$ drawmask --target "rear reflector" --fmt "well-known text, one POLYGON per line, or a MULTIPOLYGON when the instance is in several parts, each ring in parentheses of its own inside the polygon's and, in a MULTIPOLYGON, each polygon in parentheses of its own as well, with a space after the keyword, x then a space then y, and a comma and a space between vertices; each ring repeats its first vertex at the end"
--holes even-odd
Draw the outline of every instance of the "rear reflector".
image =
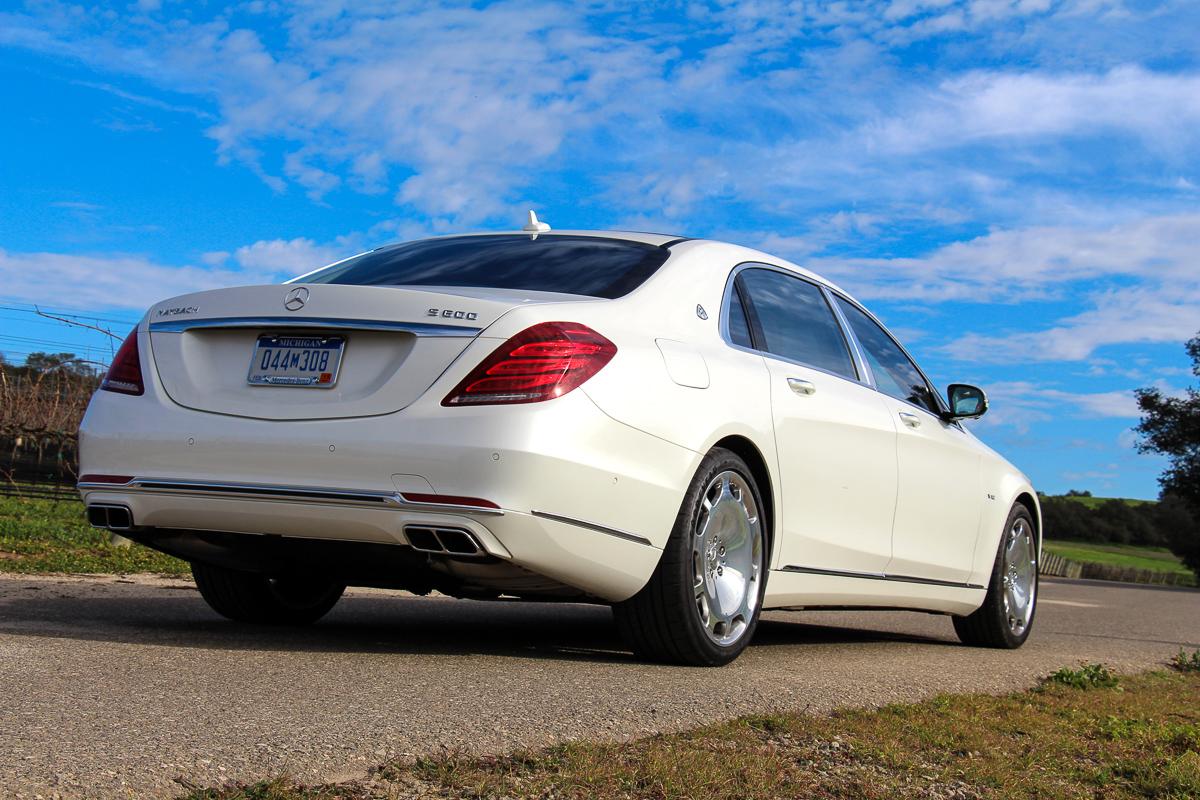
POLYGON ((569 322, 547 322, 533 326, 512 337, 480 363, 442 402, 443 406, 528 403, 552 399, 568 393, 592 377, 612 359, 618 348, 610 341, 585 325, 569 322))
POLYGON ((133 476, 110 475, 104 474, 86 474, 79 476, 78 483, 83 484, 105 484, 124 485, 129 483, 133 480, 133 476))
POLYGON ((138 396, 144 394, 144 387, 138 345, 138 332, 136 326, 121 345, 100 386, 102 390, 138 396))
POLYGON ((406 492, 401 495, 405 501, 413 503, 441 505, 464 506, 494 509, 500 509, 499 505, 491 501, 479 498, 461 496, 415 493, 406 492))

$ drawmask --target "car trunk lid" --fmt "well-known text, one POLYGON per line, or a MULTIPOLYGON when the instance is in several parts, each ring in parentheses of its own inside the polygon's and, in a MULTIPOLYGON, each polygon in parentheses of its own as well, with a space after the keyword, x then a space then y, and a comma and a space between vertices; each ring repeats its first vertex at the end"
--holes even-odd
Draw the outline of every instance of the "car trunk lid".
POLYGON ((148 312, 152 357, 161 385, 176 404, 202 411, 273 420, 327 419, 386 414, 404 408, 422 395, 479 333, 516 305, 579 297, 502 290, 452 289, 289 284, 241 287, 184 295, 159 304, 148 312), (260 337, 283 335, 312 341, 342 340, 340 370, 329 378, 328 387, 250 384, 251 360, 260 337))

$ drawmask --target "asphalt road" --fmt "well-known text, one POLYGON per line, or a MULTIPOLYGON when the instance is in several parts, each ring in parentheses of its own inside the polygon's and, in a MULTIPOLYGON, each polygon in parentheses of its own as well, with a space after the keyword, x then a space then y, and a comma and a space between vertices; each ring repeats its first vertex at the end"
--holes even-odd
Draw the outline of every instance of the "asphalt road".
POLYGON ((769 709, 811 710, 919 699, 939 692, 1004 691, 1028 686, 1051 670, 1089 659, 1129 671, 1158 666, 1182 647, 1200 648, 1200 592, 1080 582, 1045 582, 1035 630, 1025 648, 1011 653, 958 646, 948 618, 903 612, 773 612, 766 615, 753 645, 730 668, 703 670, 638 664, 622 650, 607 609, 587 606, 463 601, 354 590, 318 626, 300 631, 240 627, 212 615, 189 582, 154 579, 0 577, 0 798, 169 796, 181 793, 176 775, 201 784, 287 773, 307 781, 356 778, 381 761, 450 748, 492 752, 580 737, 631 737, 769 709))

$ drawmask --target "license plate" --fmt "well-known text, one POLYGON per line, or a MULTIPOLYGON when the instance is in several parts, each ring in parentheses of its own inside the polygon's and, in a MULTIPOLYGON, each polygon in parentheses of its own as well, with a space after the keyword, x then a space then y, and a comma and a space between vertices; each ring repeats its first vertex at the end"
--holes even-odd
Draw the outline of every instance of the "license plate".
POLYGON ((335 336, 262 335, 256 340, 247 381, 252 385, 261 385, 316 388, 331 388, 336 384, 345 342, 343 338, 335 336))

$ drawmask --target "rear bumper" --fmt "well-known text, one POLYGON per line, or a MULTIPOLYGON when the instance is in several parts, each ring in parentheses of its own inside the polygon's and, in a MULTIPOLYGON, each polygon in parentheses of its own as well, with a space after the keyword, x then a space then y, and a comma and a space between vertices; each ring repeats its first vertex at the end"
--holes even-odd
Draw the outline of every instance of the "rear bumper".
POLYGON ((699 455, 609 419, 580 391, 538 406, 449 409, 417 403, 397 414, 357 419, 273 422, 210 414, 182 408, 149 392, 141 398, 98 392, 81 427, 81 474, 135 476, 127 485, 84 483, 79 487, 86 503, 128 507, 137 528, 225 532, 394 545, 408 544, 404 529, 408 525, 449 526, 470 531, 491 556, 607 601, 627 599, 644 585, 656 566, 699 455), (411 502, 412 494, 485 498, 499 508, 411 502))

